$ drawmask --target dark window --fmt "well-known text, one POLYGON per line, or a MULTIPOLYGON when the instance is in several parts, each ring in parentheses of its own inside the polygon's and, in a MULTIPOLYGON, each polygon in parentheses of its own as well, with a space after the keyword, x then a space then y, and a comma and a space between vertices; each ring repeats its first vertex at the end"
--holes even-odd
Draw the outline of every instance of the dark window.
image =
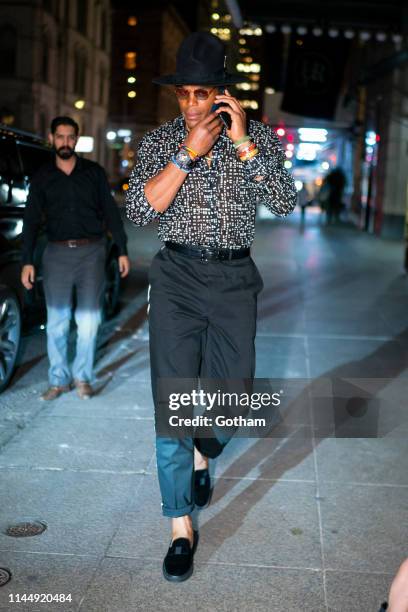
POLYGON ((82 52, 77 50, 75 53, 74 62, 74 93, 80 96, 85 96, 86 82, 86 60, 85 56, 82 52))
POLYGON ((0 76, 5 77, 10 77, 15 76, 16 72, 17 56, 17 33, 14 27, 7 25, 0 27, 0 76))
POLYGON ((41 53, 41 79, 43 83, 49 83, 49 38, 45 33, 42 38, 41 53))
POLYGON ((106 11, 102 9, 101 13, 100 30, 100 45, 102 49, 107 49, 107 42, 108 38, 107 34, 108 26, 107 22, 106 11))
POLYGON ((70 25, 70 0, 65 0, 65 21, 67 26, 69 27, 70 25))
POLYGON ((27 194, 25 190, 22 190, 22 173, 16 147, 15 141, 11 139, 0 137, 0 205, 7 205, 14 206, 23 205, 27 194))
POLYGON ((87 6, 88 0, 77 0, 77 28, 81 33, 86 34, 87 32, 87 21, 88 15, 87 6))
POLYGON ((53 9, 53 1, 51 0, 43 0, 43 8, 47 11, 51 13, 52 13, 53 9))
POLYGON ((104 104, 105 96, 105 87, 106 75, 106 71, 102 68, 100 71, 99 92, 99 104, 102 105, 104 104))
POLYGON ((48 123, 46 114, 43 110, 40 114, 39 119, 40 124, 39 127, 39 132, 42 137, 45 138, 47 134, 48 128, 48 123))

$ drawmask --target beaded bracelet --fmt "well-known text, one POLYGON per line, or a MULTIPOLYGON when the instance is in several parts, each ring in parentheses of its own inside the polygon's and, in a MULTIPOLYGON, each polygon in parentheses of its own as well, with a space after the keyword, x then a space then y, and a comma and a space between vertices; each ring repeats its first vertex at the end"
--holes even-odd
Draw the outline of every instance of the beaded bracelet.
POLYGON ((240 157, 240 161, 246 161, 258 155, 259 151, 256 147, 255 149, 254 149, 248 153, 247 154, 246 156, 240 157))
POLYGON ((255 143, 251 143, 251 144, 247 146, 242 149, 238 149, 237 152, 238 156, 240 156, 246 154, 246 152, 250 151, 258 147, 256 145, 255 143))
POLYGON ((234 143, 233 144, 234 147, 237 148, 242 144, 250 140, 250 137, 247 135, 245 135, 234 143))

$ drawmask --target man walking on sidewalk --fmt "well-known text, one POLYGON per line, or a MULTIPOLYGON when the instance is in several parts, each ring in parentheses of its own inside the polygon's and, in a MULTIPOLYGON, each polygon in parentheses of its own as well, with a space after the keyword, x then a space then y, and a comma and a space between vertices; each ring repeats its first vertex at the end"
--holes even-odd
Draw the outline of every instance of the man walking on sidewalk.
POLYGON ((127 275, 130 267, 126 247, 126 237, 117 206, 111 195, 105 171, 97 163, 78 157, 75 152, 79 129, 77 124, 71 117, 56 117, 51 124, 50 141, 55 151, 55 160, 41 168, 32 180, 24 218, 23 233, 23 264, 21 280, 26 289, 31 290, 37 274, 32 263, 38 230, 45 219, 48 242, 43 255, 43 283, 47 309, 47 347, 49 362, 49 387, 41 396, 41 400, 52 400, 71 389, 72 378, 67 359, 68 340, 72 306, 72 293, 76 289, 76 307, 74 315, 77 327, 77 339, 76 356, 72 368, 73 382, 81 399, 89 399, 93 394, 92 383, 97 333, 101 318, 102 299, 105 281, 106 246, 106 229, 111 232, 119 252, 119 265, 122 278, 127 275))
MULTIPOLYGON (((256 121, 247 122, 245 112, 237 99, 221 88, 244 80, 241 76, 228 74, 225 70, 224 46, 218 37, 200 31, 185 38, 178 51, 176 73, 155 79, 158 84, 174 86, 181 115, 145 135, 139 146, 137 163, 132 173, 127 194, 127 215, 137 225, 144 225, 155 219, 159 219, 158 232, 164 245, 154 258, 150 271, 150 310, 149 314, 151 375, 157 422, 159 409, 157 385, 162 378, 196 379, 200 376, 219 379, 252 379, 255 371, 256 302, 263 283, 249 252, 254 236, 256 202, 263 202, 273 213, 284 216, 293 211, 297 197, 293 180, 284 168, 284 158, 279 141, 270 127, 256 121), (218 115, 222 109, 228 115, 225 126, 218 115), (213 103, 221 103, 224 107, 212 112, 213 103)), ((156 440, 157 463, 163 514, 172 518, 172 542, 163 563, 164 577, 172 581, 183 581, 191 575, 198 535, 192 529, 191 514, 195 506, 203 507, 208 503, 211 491, 207 457, 217 457, 226 442, 216 438, 171 438, 158 436, 156 440)))

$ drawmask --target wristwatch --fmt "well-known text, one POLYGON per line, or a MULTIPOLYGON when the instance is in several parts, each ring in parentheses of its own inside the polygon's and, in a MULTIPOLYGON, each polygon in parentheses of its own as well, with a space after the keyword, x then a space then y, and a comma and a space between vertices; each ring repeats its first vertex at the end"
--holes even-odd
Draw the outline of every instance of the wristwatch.
POLYGON ((179 168, 187 172, 191 171, 195 164, 195 160, 192 160, 189 154, 185 149, 181 148, 174 156, 172 160, 179 168))

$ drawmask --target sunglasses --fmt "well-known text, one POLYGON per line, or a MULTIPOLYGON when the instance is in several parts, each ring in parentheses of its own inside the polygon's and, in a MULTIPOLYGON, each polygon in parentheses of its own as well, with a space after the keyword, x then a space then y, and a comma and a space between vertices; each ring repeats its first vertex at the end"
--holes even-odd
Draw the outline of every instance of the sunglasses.
MULTIPOLYGON (((192 92, 197 100, 202 101, 207 100, 210 94, 215 88, 214 87, 208 90, 204 89, 197 89, 192 92)), ((175 93, 178 99, 185 99, 189 98, 190 91, 185 88, 181 87, 175 87, 175 93)))

